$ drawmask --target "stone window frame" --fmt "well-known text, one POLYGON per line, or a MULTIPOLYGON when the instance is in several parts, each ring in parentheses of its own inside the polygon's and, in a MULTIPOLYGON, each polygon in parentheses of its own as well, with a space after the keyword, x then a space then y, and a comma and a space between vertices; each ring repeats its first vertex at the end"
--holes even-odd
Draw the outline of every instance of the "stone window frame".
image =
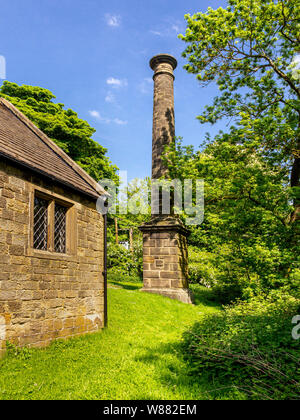
POLYGON ((30 202, 30 221, 29 254, 49 258, 53 257, 56 259, 64 259, 70 257, 76 256, 77 252, 77 218, 76 203, 70 199, 40 187, 33 186, 31 191, 30 202), (34 201, 36 196, 49 202, 48 207, 48 237, 47 250, 42 250, 34 248, 34 201), (67 208, 66 215, 66 248, 65 253, 56 252, 54 248, 54 235, 55 213, 55 202, 59 205, 67 208))

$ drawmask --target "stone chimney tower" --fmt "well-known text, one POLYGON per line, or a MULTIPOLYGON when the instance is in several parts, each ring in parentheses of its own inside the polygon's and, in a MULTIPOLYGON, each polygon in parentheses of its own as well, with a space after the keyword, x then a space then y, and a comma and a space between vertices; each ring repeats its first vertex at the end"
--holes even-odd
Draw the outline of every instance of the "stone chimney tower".
MULTIPOLYGON (((142 225, 140 229, 143 233, 143 253, 144 265, 143 278, 144 286, 142 291, 159 294, 188 303, 192 303, 191 294, 188 287, 188 271, 187 230, 177 216, 160 214, 152 216, 151 221, 142 225)), ((152 147, 152 181, 168 177, 168 169, 163 165, 162 156, 165 145, 169 144, 174 141, 175 131, 174 102, 174 76, 173 72, 177 66, 177 60, 169 54, 160 54, 150 59, 150 66, 154 73, 154 101, 152 147)), ((156 199, 161 200, 152 190, 152 207, 156 199)), ((162 213, 161 201, 159 207, 162 213)))
POLYGON ((177 66, 177 62, 175 58, 169 55, 162 54, 152 58, 150 62, 150 66, 154 72, 153 81, 154 79, 154 107, 153 111, 152 158, 152 179, 158 179, 167 175, 167 170, 162 163, 161 158, 165 145, 169 144, 173 141, 175 134, 174 101, 174 80, 175 78, 173 72, 177 66))

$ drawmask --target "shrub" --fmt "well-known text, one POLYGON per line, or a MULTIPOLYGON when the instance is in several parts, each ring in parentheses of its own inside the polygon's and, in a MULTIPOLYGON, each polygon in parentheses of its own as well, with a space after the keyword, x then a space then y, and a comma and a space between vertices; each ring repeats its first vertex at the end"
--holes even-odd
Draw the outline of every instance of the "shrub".
POLYGON ((108 281, 111 283, 137 283, 141 284, 142 278, 136 275, 129 275, 124 273, 124 272, 113 269, 110 269, 108 273, 108 281))
POLYGON ((232 387, 243 393, 246 398, 253 399, 300 399, 300 374, 299 341, 293 339, 291 333, 293 326, 291 322, 293 317, 300 312, 300 300, 274 291, 269 297, 252 299, 249 303, 241 302, 235 306, 225 308, 223 313, 205 316, 188 331, 184 334, 182 347, 184 356, 189 365, 192 375, 207 375, 222 387, 226 386, 232 387))
POLYGON ((211 287, 217 282, 218 271, 215 266, 214 259, 214 255, 211 253, 206 251, 202 251, 198 248, 190 245, 189 250, 189 279, 190 283, 197 284, 201 284, 207 287, 211 287))
POLYGON ((110 243, 108 245, 108 272, 111 274, 117 275, 119 276, 142 277, 143 259, 142 248, 142 244, 139 242, 135 242, 134 245, 133 250, 127 250, 124 246, 110 243))
POLYGON ((218 302, 225 305, 234 302, 239 299, 243 297, 243 291, 245 286, 243 281, 238 279, 232 279, 220 278, 218 283, 213 287, 213 293, 215 297, 218 302))
POLYGON ((286 293, 295 296, 300 294, 300 280, 299 259, 289 252, 282 256, 276 247, 272 250, 268 250, 265 246, 258 247, 257 245, 252 248, 252 244, 239 250, 234 247, 224 244, 209 252, 205 248, 201 249, 193 245, 189 245, 189 278, 191 283, 201 284, 207 287, 211 287, 216 299, 222 304, 228 305, 239 300, 248 300, 253 297, 266 293, 271 290, 281 290, 286 293), (286 269, 286 273, 284 276, 276 267, 279 260, 286 269), (255 271, 258 266, 262 268, 257 272, 255 271))
POLYGON ((263 289, 261 279, 255 273, 250 273, 246 268, 241 266, 241 260, 237 259, 233 265, 232 259, 229 264, 228 256, 232 254, 232 249, 227 246, 219 248, 218 252, 210 252, 200 249, 195 246, 189 246, 189 281, 193 284, 199 284, 212 289, 216 300, 222 304, 229 304, 241 299, 249 300, 249 298, 261 293, 263 289))

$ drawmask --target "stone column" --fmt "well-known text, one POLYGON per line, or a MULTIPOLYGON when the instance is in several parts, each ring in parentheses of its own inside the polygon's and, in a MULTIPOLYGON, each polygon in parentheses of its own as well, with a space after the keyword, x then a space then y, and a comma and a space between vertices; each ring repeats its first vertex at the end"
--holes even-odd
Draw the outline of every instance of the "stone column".
MULTIPOLYGON (((143 278, 144 286, 142 291, 159 294, 188 303, 192 303, 191 294, 188 287, 188 265, 187 238, 188 232, 180 220, 172 214, 168 215, 152 215, 151 221, 142 225, 140 229, 143 233, 143 251, 144 265, 143 278)), ((150 66, 154 72, 154 98, 153 121, 152 154, 152 179, 168 178, 168 171, 162 160, 162 156, 165 145, 174 141, 175 131, 174 104, 174 92, 173 88, 174 80, 173 70, 178 66, 175 58, 165 53, 151 58, 150 66)), ((159 197, 152 197, 152 204, 159 197)), ((160 202, 160 212, 162 206, 160 202)))
POLYGON ((150 66, 154 72, 153 81, 154 79, 154 96, 153 119, 152 146, 152 179, 158 179, 167 175, 167 169, 163 164, 161 158, 165 145, 169 144, 173 141, 175 134, 174 101, 174 79, 173 70, 175 70, 177 66, 177 62, 175 58, 169 55, 163 54, 152 58, 150 62, 150 66))

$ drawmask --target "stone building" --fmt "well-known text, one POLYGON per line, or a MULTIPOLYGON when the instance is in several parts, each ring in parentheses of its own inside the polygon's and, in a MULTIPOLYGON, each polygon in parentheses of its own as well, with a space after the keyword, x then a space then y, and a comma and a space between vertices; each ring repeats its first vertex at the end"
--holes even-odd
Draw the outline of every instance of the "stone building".
MULTIPOLYGON (((143 280, 143 291, 162 295, 188 303, 193 303, 188 283, 188 271, 187 230, 181 221, 172 211, 172 204, 170 214, 163 214, 162 194, 152 188, 152 215, 151 221, 142 225, 140 229, 143 233, 143 259, 144 263, 143 280), (157 215, 153 210, 156 206, 159 211, 157 215)), ((152 180, 168 179, 168 171, 163 162, 162 157, 165 146, 174 141, 175 133, 174 98, 174 76, 173 72, 177 66, 177 62, 175 58, 167 54, 160 54, 151 59, 150 66, 154 73, 154 97, 153 120, 152 149, 152 180)))
POLYGON ((53 339, 71 337, 101 329, 106 324, 106 302, 104 217, 97 212, 96 206, 97 198, 106 193, 93 179, 9 102, 0 98, 0 353, 4 348, 6 340, 20 346, 25 345, 44 346, 49 344, 53 339))

